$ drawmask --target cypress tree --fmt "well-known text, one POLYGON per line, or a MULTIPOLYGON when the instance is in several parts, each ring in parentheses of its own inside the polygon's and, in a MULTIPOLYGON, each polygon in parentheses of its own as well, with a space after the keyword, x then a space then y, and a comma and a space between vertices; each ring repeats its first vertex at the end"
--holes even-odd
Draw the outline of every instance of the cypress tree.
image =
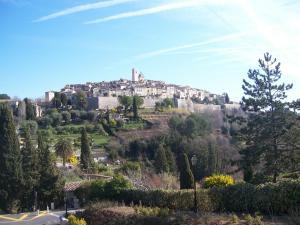
POLYGON ((40 133, 38 135, 38 150, 39 166, 39 170, 40 178, 38 188, 38 199, 40 208, 44 208, 48 205, 49 206, 51 202, 55 202, 57 200, 61 200, 62 190, 63 190, 64 182, 60 173, 56 166, 56 160, 54 155, 50 153, 48 141, 44 134, 40 133))
POLYGON ((182 159, 180 171, 180 189, 192 189, 194 185, 194 177, 190 167, 190 163, 189 162, 188 157, 185 153, 182 155, 182 159))
POLYGON ((89 169, 92 165, 92 159, 90 147, 88 136, 85 128, 82 128, 81 135, 81 153, 80 160, 82 169, 86 169, 85 170, 89 169))
POLYGON ((138 110, 137 100, 137 96, 134 96, 133 99, 133 114, 134 120, 138 120, 139 119, 138 110))
POLYGON ((26 120, 35 120, 36 118, 35 106, 34 106, 28 98, 25 98, 24 100, 26 108, 26 120))
POLYGON ((29 128, 28 127, 25 129, 24 138, 24 145, 21 152, 22 156, 22 165, 24 181, 25 191, 23 198, 23 205, 26 209, 30 209, 34 202, 34 192, 36 191, 39 179, 38 162, 38 156, 37 151, 34 147, 32 142, 29 128))
POLYGON ((217 172, 218 166, 217 153, 216 146, 211 143, 209 143, 208 146, 208 166, 207 164, 208 168, 207 175, 209 175, 209 176, 217 172))
POLYGON ((166 152, 163 146, 161 145, 160 145, 156 153, 155 162, 156 169, 158 173, 168 172, 169 171, 169 167, 168 162, 166 155, 166 152))
POLYGON ((23 183, 23 177, 21 163, 21 156, 18 137, 16 133, 16 129, 13 122, 12 113, 8 105, 4 105, 0 106, 0 208, 7 212, 11 212, 19 208, 21 194, 23 183))
POLYGON ((176 172, 176 161, 173 153, 169 147, 167 148, 166 148, 165 152, 168 164, 169 172, 173 172, 172 173, 176 172))

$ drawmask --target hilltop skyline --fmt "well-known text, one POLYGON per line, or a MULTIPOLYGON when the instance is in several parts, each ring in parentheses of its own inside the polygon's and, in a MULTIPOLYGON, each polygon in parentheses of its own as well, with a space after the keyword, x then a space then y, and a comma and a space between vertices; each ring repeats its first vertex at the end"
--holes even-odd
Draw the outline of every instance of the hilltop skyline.
POLYGON ((130 79, 130 71, 133 66, 143 72, 148 79, 157 80, 203 89, 220 94, 226 91, 235 102, 242 98, 242 79, 246 78, 248 69, 254 69, 258 67, 257 61, 267 50, 282 63, 283 80, 288 83, 294 83, 294 87, 289 95, 291 99, 299 98, 296 90, 300 87, 299 66, 296 61, 300 53, 300 31, 294 28, 299 27, 300 16, 298 14, 300 4, 293 0, 260 1, 256 0, 231 0, 225 1, 188 0, 184 1, 174 0, 155 0, 150 2, 143 0, 109 0, 105 1, 89 0, 40 1, 30 0, 0 0, 0 23, 2 31, 0 38, 1 53, 0 58, 0 75, 2 79, 0 86, 0 92, 12 96, 36 98, 42 96, 46 90, 60 90, 65 84, 107 81, 123 78, 130 79))

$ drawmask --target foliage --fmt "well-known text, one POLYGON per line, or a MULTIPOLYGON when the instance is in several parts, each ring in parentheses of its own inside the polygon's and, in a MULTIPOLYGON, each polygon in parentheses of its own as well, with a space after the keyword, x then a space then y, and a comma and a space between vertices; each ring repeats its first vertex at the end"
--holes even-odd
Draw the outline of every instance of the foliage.
POLYGON ((78 91, 76 94, 76 105, 77 109, 81 110, 86 109, 88 104, 87 99, 86 93, 82 91, 78 91))
POLYGON ((176 131, 180 133, 181 135, 189 137, 199 136, 206 134, 210 129, 208 122, 202 115, 198 114, 192 114, 185 119, 184 119, 178 116, 173 116, 169 121, 169 127, 170 127, 172 131, 176 131))
POLYGON ((130 182, 122 176, 120 175, 116 175, 112 180, 108 181, 99 180, 90 182, 87 183, 75 191, 75 193, 82 203, 84 199, 88 200, 89 201, 108 199, 113 199, 114 197, 115 196, 120 194, 122 190, 124 190, 132 188, 132 186, 130 182))
POLYGON ((35 135, 38 129, 38 125, 36 121, 28 120, 21 122, 20 127, 21 134, 22 133, 24 133, 26 129, 29 129, 31 135, 35 135))
POLYGON ((67 160, 67 162, 73 165, 73 166, 77 166, 79 163, 79 161, 76 155, 74 155, 74 154, 70 156, 67 160))
POLYGON ((62 119, 65 123, 66 124, 70 123, 71 121, 71 113, 67 111, 65 111, 61 113, 62 117, 62 119))
POLYGON ((127 114, 129 109, 131 106, 133 102, 133 101, 132 97, 128 96, 119 96, 118 99, 119 103, 124 107, 124 111, 125 115, 127 114))
POLYGON ((183 154, 182 156, 180 168, 180 189, 192 189, 194 186, 194 177, 192 172, 190 166, 189 160, 186 154, 183 154))
POLYGON ((68 217, 68 224, 71 225, 87 225, 86 221, 82 218, 81 219, 76 217, 77 216, 71 215, 68 217))
POLYGON ((16 133, 16 129, 14 125, 11 111, 9 105, 3 104, 5 105, 0 105, 0 209, 1 209, 7 212, 11 212, 19 209, 18 208, 20 203, 19 199, 22 192, 23 184, 23 180, 21 154, 19 144, 18 137, 16 133))
POLYGON ((36 118, 36 114, 35 107, 32 103, 31 100, 30 100, 27 98, 24 99, 26 111, 26 120, 35 120, 36 118))
MULTIPOLYGON (((300 207, 300 180, 296 181, 282 181, 275 184, 271 183, 257 186, 246 183, 241 183, 219 188, 216 187, 211 189, 198 189, 197 192, 198 206, 200 211, 205 212, 219 211, 220 212, 252 213, 259 212, 269 214, 276 214, 287 213, 300 207)), ((104 188, 102 183, 101 186, 94 189, 93 195, 77 195, 80 199, 84 198, 90 201, 98 199, 108 199, 129 204, 141 205, 151 207, 168 208, 178 210, 188 210, 193 208, 193 200, 194 194, 192 190, 174 190, 170 191, 162 190, 140 190, 123 188, 113 192, 108 190, 109 194, 103 192, 104 188)), ((79 193, 88 193, 91 188, 90 184, 81 189, 79 193)))
POLYGON ((24 192, 22 201, 24 209, 32 209, 32 204, 34 201, 34 192, 35 190, 36 192, 39 181, 39 177, 40 175, 38 170, 39 168, 39 164, 38 166, 39 161, 37 149, 33 146, 29 129, 27 128, 24 133, 24 137, 25 141, 21 151, 22 159, 22 166, 24 182, 24 192))
POLYGON ((65 166, 66 161, 73 153, 73 147, 71 141, 68 139, 62 138, 61 137, 55 145, 55 151, 58 156, 60 156, 63 160, 63 165, 65 166))
POLYGON ((130 177, 134 176, 132 177, 140 177, 141 175, 141 166, 139 162, 136 162, 128 161, 124 163, 118 170, 118 171, 123 173, 125 175, 130 177))
POLYGON ((174 100, 170 98, 167 98, 165 99, 161 102, 156 102, 155 106, 155 110, 158 111, 164 111, 164 109, 168 109, 176 107, 175 106, 174 100))
POLYGON ((232 185, 235 183, 234 179, 230 176, 228 175, 218 174, 211 176, 204 179, 203 187, 206 188, 219 187, 223 187, 227 186, 232 185))
POLYGON ((157 150, 155 158, 155 166, 158 173, 168 172, 169 170, 168 159, 167 161, 166 153, 165 149, 163 145, 160 145, 158 149, 157 150))
POLYGON ((56 166, 56 160, 53 154, 51 154, 49 147, 49 141, 48 136, 40 132, 38 135, 38 141, 39 163, 39 170, 40 178, 38 188, 38 196, 39 206, 44 208, 52 202, 60 203, 61 198, 64 184, 60 173, 56 166))
POLYGON ((6 94, 0 94, 0 99, 3 100, 9 100, 10 98, 11 97, 6 94))
POLYGON ((93 167, 93 161, 91 153, 90 145, 86 130, 85 128, 82 128, 81 135, 81 153, 80 158, 81 168, 85 170, 87 170, 93 167))
POLYGON ((133 99, 133 107, 132 105, 133 111, 133 118, 134 120, 138 120, 139 118, 138 108, 137 101, 138 96, 134 96, 133 99))
MULTIPOLYGON (((295 157, 294 152, 296 151, 299 156, 299 150, 296 146, 291 146, 289 141, 286 141, 285 137, 293 127, 296 129, 296 115, 289 110, 290 103, 284 100, 287 98, 286 92, 292 88, 292 84, 279 83, 282 75, 280 69, 280 64, 275 61, 269 53, 264 53, 264 59, 259 59, 259 65, 260 69, 249 70, 248 75, 249 81, 243 80, 243 84, 244 96, 241 103, 243 110, 249 114, 246 122, 246 126, 241 130, 241 141, 244 145, 241 154, 242 154, 241 167, 244 170, 245 180, 251 180, 254 172, 254 167, 260 163, 264 164, 263 171, 265 174, 273 176, 273 182, 276 182, 278 177, 281 172, 286 172, 292 169, 290 165, 299 166, 299 164, 291 159, 295 157)), ((293 136, 297 133, 295 132, 289 134, 293 136)))

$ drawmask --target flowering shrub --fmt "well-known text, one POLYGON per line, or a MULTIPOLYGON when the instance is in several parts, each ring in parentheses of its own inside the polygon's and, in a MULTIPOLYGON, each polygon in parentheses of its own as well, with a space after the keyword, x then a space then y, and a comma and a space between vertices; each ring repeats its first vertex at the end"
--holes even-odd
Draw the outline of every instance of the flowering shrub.
POLYGON ((231 185, 233 185, 235 182, 233 178, 231 176, 227 175, 217 174, 219 175, 215 175, 205 178, 204 183, 204 188, 221 187, 225 187, 231 185))
POLYGON ((80 219, 73 215, 70 215, 68 218, 69 221, 68 222, 69 225, 87 225, 86 221, 84 219, 80 219))
POLYGON ((74 154, 68 158, 67 162, 72 164, 73 166, 77 166, 79 163, 78 159, 74 154))

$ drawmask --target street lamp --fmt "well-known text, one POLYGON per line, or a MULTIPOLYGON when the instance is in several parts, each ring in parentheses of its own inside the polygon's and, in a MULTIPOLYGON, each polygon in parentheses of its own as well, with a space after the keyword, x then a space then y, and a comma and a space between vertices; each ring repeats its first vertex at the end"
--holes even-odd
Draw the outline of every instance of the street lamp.
POLYGON ((192 159, 191 157, 191 161, 193 168, 194 174, 193 172, 194 176, 194 212, 197 213, 198 211, 197 193, 196 184, 195 171, 196 169, 197 159, 196 155, 193 155, 192 159))

